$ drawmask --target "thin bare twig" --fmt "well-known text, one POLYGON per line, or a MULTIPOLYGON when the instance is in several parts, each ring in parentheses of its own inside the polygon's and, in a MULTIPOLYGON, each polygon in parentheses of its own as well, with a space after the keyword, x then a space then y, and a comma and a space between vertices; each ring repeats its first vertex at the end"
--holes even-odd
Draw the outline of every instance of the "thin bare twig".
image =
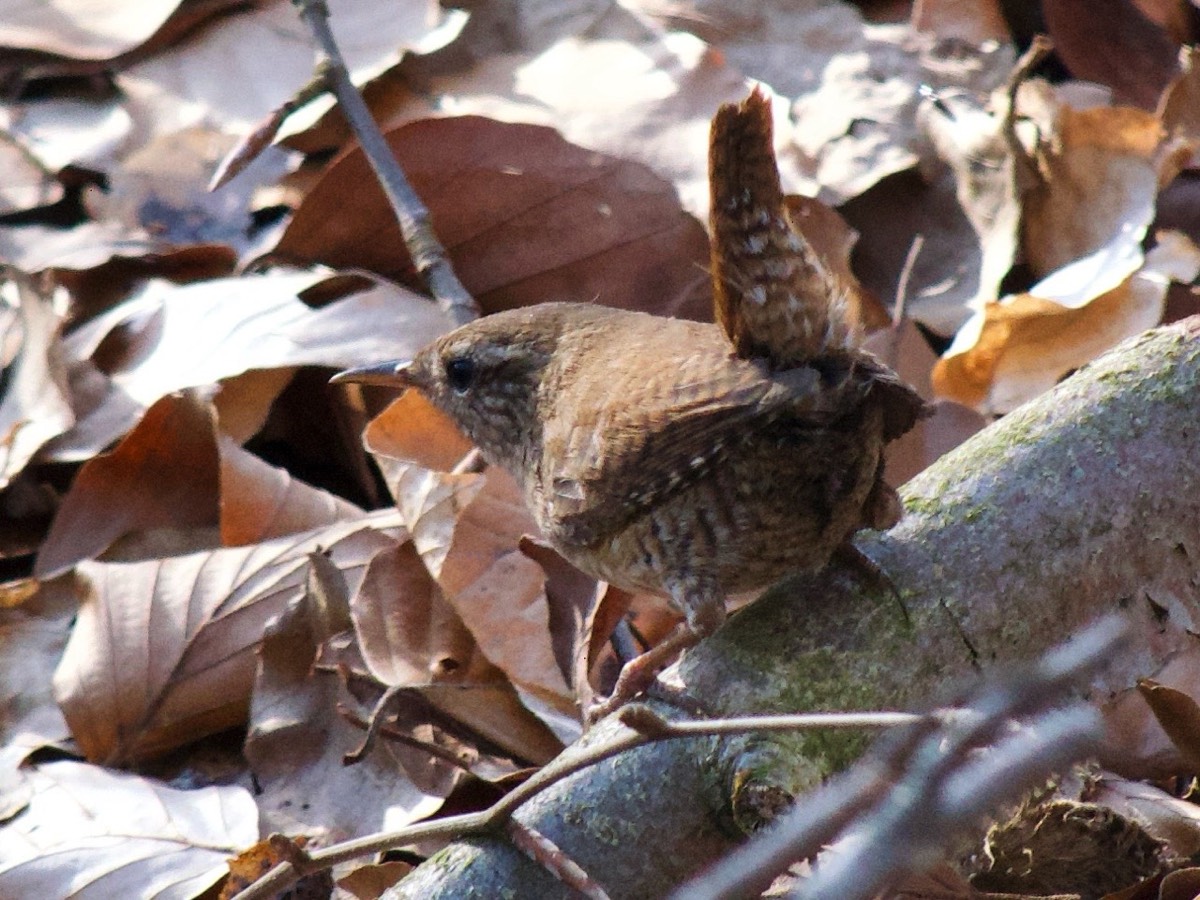
POLYGON ((1006 88, 1006 107, 1001 127, 1001 133, 1013 157, 1015 186, 1018 196, 1045 180, 1036 162, 1026 150, 1016 132, 1018 94, 1021 84, 1030 78, 1034 70, 1053 49, 1053 42, 1046 35, 1036 35, 1028 48, 1018 61, 1010 74, 1006 88))
MULTIPOLYGON (((622 711, 622 721, 632 720, 647 730, 629 730, 571 756, 554 760, 487 809, 480 812, 448 817, 333 845, 310 854, 308 863, 317 869, 327 868, 361 857, 433 838, 450 839, 495 831, 505 826, 518 808, 528 800, 570 775, 632 749, 661 740, 711 736, 760 730, 794 730, 837 727, 876 728, 927 721, 934 727, 941 718, 892 712, 832 713, 753 717, 672 723, 637 703, 622 711)), ((287 889, 298 881, 298 874, 290 864, 282 863, 237 895, 233 900, 265 900, 287 889)))
POLYGON ((609 900, 608 893, 555 844, 539 832, 514 820, 510 820, 506 826, 506 832, 516 847, 562 882, 589 900, 609 900))
POLYGON ((907 311, 909 282, 917 260, 924 246, 925 238, 923 234, 917 234, 911 243, 899 276, 893 310, 892 323, 894 328, 898 329, 903 322, 907 311))
POLYGON ((445 250, 434 234, 428 210, 412 189, 361 95, 353 83, 329 25, 329 13, 325 0, 293 0, 302 18, 312 31, 319 47, 318 71, 327 81, 361 146, 393 209, 415 268, 425 281, 433 297, 457 326, 479 317, 479 307, 454 272, 445 250))

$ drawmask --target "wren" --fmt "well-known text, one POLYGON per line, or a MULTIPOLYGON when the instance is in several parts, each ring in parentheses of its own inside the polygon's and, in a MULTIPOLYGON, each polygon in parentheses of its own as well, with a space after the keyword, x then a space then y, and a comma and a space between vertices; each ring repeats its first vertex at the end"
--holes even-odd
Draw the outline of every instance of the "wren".
POLYGON ((773 154, 768 102, 756 92, 741 105, 723 107, 714 121, 710 151, 712 259, 719 326, 585 304, 549 303, 489 315, 443 336, 407 362, 360 367, 334 379, 415 388, 451 417, 489 461, 514 474, 544 538, 579 569, 621 588, 664 593, 685 620, 665 641, 626 664, 610 699, 592 712, 602 716, 650 685, 657 671, 724 622, 726 596, 767 586, 792 571, 821 569, 862 527, 889 528, 899 516, 899 498, 882 479, 884 445, 910 429, 927 410, 919 395, 873 355, 859 349, 844 310, 844 291, 789 221, 773 154))

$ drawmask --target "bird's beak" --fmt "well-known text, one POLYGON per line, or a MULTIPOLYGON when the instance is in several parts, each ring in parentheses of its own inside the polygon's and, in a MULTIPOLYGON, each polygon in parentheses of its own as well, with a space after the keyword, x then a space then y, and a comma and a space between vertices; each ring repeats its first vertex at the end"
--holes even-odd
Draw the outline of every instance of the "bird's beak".
POLYGON ((378 385, 396 388, 407 388, 415 385, 410 369, 410 363, 406 361, 392 361, 348 369, 337 374, 330 379, 330 383, 356 383, 378 385))

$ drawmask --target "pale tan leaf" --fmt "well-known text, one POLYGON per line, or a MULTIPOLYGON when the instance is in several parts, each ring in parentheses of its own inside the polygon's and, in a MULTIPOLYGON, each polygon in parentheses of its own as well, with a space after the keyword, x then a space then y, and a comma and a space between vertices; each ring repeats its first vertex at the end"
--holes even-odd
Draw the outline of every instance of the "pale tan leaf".
POLYGON ((370 562, 360 588, 351 599, 351 610, 363 660, 371 674, 386 686, 423 686, 436 683, 446 683, 465 686, 502 684, 505 678, 479 651, 472 636, 453 607, 447 604, 411 542, 407 542, 383 551, 370 562))
POLYGON ((93 359, 110 378, 110 397, 93 409, 76 430, 86 438, 78 441, 69 433, 47 452, 52 460, 88 458, 134 425, 143 410, 171 391, 212 383, 256 370, 308 365, 344 368, 365 360, 408 356, 446 329, 445 319, 432 303, 402 289, 381 285, 314 309, 299 299, 303 292, 327 280, 326 274, 276 274, 212 280, 182 287, 157 283, 74 332, 66 341, 67 351, 74 359, 93 359))
POLYGON ((256 545, 129 563, 83 563, 77 570, 91 582, 91 594, 84 604, 54 680, 55 692, 77 742, 89 759, 115 761, 144 758, 244 721, 263 624, 303 592, 309 552, 326 547, 353 591, 373 555, 393 544, 399 532, 395 514, 387 512, 256 545))
POLYGON ((414 868, 412 864, 401 862, 387 862, 362 866, 338 879, 337 886, 357 900, 377 900, 384 895, 385 891, 396 884, 414 868))
MULTIPOLYGON (((545 588, 546 575, 539 564, 516 549, 498 559, 465 589, 447 595, 448 602, 457 610, 488 659, 502 670, 523 695, 530 694, 537 701, 549 705, 570 723, 569 730, 576 730, 578 713, 573 694, 554 656, 550 639, 550 620, 545 588)), ((563 736, 573 739, 577 735, 564 732, 563 736)), ((554 729, 558 723, 548 722, 554 729)))
POLYGON ((73 578, 67 577, 34 585, 36 592, 20 604, 0 609, 0 745, 7 742, 26 716, 43 706, 57 710, 50 687, 50 680, 70 633, 78 607, 80 591, 73 578))
POLYGON ((1135 251, 1154 217, 1154 203, 1159 187, 1179 170, 1159 155, 1163 135, 1161 123, 1153 114, 1126 107, 1076 109, 1059 99, 1044 82, 1026 82, 1019 93, 1018 110, 1032 116, 1039 129, 1039 143, 1033 148, 1043 179, 1025 198, 1022 245, 1035 277, 1043 278, 1075 261, 1104 250, 1107 257, 1128 257, 1125 270, 1113 269, 1106 287, 1116 286, 1142 263, 1135 251))
POLYGON ((1185 692, 1159 683, 1151 679, 1139 679, 1137 689, 1150 707, 1159 723, 1186 762, 1189 771, 1200 771, 1200 707, 1193 696, 1185 692))
POLYGON ((5 171, 5 180, 0 186, 0 214, 8 214, 58 202, 63 196, 62 186, 53 176, 53 172, 40 165, 36 158, 31 156, 11 133, 6 133, 0 141, 0 170, 5 171))
POLYGON ((62 433, 74 423, 75 416, 69 401, 66 373, 58 340, 61 317, 55 310, 52 297, 40 295, 22 278, 0 282, 0 368, 6 370, 0 404, 0 488, 7 486, 45 442, 62 433))
MULTIPOLYGON (((1150 778, 1170 777, 1190 767, 1178 746, 1165 731, 1161 723, 1148 704, 1142 691, 1132 686, 1116 694, 1103 708, 1106 728, 1105 749, 1100 761, 1107 767, 1131 776, 1150 778)), ((1154 684, 1173 690, 1186 697, 1200 696, 1200 650, 1194 646, 1184 651, 1173 654, 1166 664, 1151 674, 1154 684)), ((1181 595, 1190 589, 1180 584, 1181 595)))
POLYGON ((71 761, 43 764, 30 772, 34 792, 28 808, 0 831, 0 894, 7 897, 86 898, 119 897, 153 897, 157 900, 187 900, 200 895, 228 871, 225 858, 258 839, 258 811, 249 791, 237 786, 213 786, 190 791, 173 789, 152 780, 71 761))
POLYGON ((293 366, 267 369, 254 369, 221 381, 219 390, 213 400, 223 432, 239 444, 244 444, 258 433, 266 421, 274 402, 292 379, 296 370, 293 366))
POLYGON ((56 174, 70 164, 102 171, 113 165, 115 154, 129 134, 131 123, 128 113, 115 100, 93 101, 64 97, 43 99, 36 103, 12 107, 0 107, 0 126, 49 172, 56 174))
MULTIPOLYGON (((560 752, 565 744, 522 703, 516 692, 499 671, 483 661, 482 681, 463 685, 450 679, 414 689, 443 720, 425 718, 435 724, 458 723, 459 730, 464 726, 516 759, 539 764, 546 763, 560 752)), ((362 722, 366 722, 366 712, 378 702, 384 688, 368 671, 353 637, 347 634, 335 636, 323 646, 318 664, 322 668, 334 668, 351 676, 348 685, 363 707, 362 722)), ((511 773, 512 768, 496 757, 480 754, 469 766, 480 777, 492 780, 511 773)), ((386 602, 386 598, 378 596, 370 602, 386 602)), ((395 669, 403 674, 404 666, 395 669)))
POLYGON ((220 471, 220 520, 222 544, 226 546, 246 545, 339 522, 353 521, 363 516, 363 510, 352 503, 293 477, 285 470, 267 463, 242 448, 229 437, 219 435, 220 471))
POLYGON ((138 424, 113 451, 90 460, 81 469, 63 501, 39 552, 35 573, 42 578, 58 574, 83 559, 95 558, 121 537, 155 529, 185 529, 219 525, 224 546, 244 545, 362 517, 361 508, 293 478, 290 474, 253 456, 219 431, 210 390, 196 389, 168 395, 154 404, 138 424))
POLYGON ((18 0, 4 0, 0 5, 0 46, 29 49, 80 59, 106 59, 132 49, 153 35, 181 4, 181 0, 152 0, 131 4, 118 0, 52 0, 31 4, 18 0))
POLYGON ((320 645, 326 638, 309 595, 293 599, 266 627, 259 658, 245 752, 262 791, 257 800, 273 831, 298 832, 330 842, 397 828, 434 814, 465 771, 422 750, 380 737, 369 755, 348 767, 342 757, 362 743, 363 732, 351 726, 338 711, 340 689, 336 673, 312 669, 320 645))
POLYGON ((924 239, 908 273, 906 305, 910 315, 941 334, 954 334, 968 318, 970 311, 998 298, 1001 283, 1015 263, 1020 249, 1024 160, 1015 159, 1011 140, 1006 134, 1009 99, 1006 91, 996 90, 988 104, 970 94, 953 93, 924 100, 916 113, 935 153, 946 167, 927 192, 936 199, 919 222, 910 221, 904 209, 873 207, 882 219, 895 255, 912 242, 914 231, 924 239))
POLYGON ((422 689, 421 693, 426 700, 446 715, 469 726, 474 732, 520 759, 539 765, 545 764, 559 754, 574 738, 564 739, 554 727, 537 714, 509 683, 492 686, 483 685, 465 691, 453 685, 435 685, 422 689))
MULTIPOLYGON (((370 422, 363 435, 364 446, 377 456, 416 463, 428 469, 449 472, 471 450, 472 444, 445 414, 432 405, 419 391, 406 391, 401 397, 393 402, 370 422)), ((389 479, 389 484, 399 475, 398 471, 389 479)))
POLYGON ((911 23, 914 30, 932 32, 942 40, 955 39, 971 45, 981 45, 988 41, 1011 42, 1012 37, 999 0, 916 0, 911 15, 911 23))
MULTIPOLYGON (((169 52, 128 67, 117 79, 119 86, 130 98, 129 108, 141 130, 158 136, 201 124, 210 125, 223 134, 243 134, 293 94, 312 77, 313 49, 311 33, 289 2, 272 0, 221 18, 169 52), (215 72, 237 72, 237 77, 213 78, 215 72)), ((441 14, 436 3, 429 0, 389 4, 383 8, 373 0, 332 0, 328 3, 331 27, 351 69, 365 77, 397 63, 405 48, 419 41, 440 22, 441 14)))
POLYGON ((987 413, 1005 413, 1054 385, 1062 377, 1123 340, 1156 325, 1161 318, 1167 290, 1171 281, 1190 282, 1200 273, 1200 250, 1183 233, 1161 232, 1158 245, 1146 254, 1144 266, 1113 288, 1108 290, 1109 274, 1102 264, 1097 270, 1095 257, 1088 257, 1057 272, 1025 293, 988 305, 965 325, 932 373, 937 393, 987 413), (1100 284, 1098 295, 1091 292, 1094 284, 1100 284))
POLYGON ((482 578, 495 563, 515 549, 523 535, 538 535, 538 529, 526 507, 521 490, 510 474, 497 467, 491 467, 486 471, 482 489, 469 498, 439 567, 430 569, 448 595, 459 593, 482 578))
MULTIPOLYGON (((552 650, 549 608, 545 591, 545 574, 540 565, 517 550, 521 537, 538 532, 524 504, 520 490, 509 474, 493 466, 487 471, 484 486, 470 501, 457 519, 451 541, 437 569, 430 567, 449 604, 455 608, 491 663, 503 670, 533 711, 543 718, 565 743, 574 739, 578 729, 576 701, 552 650)), ((431 555, 421 552, 429 566, 431 555)))
POLYGON ((215 526, 218 520, 218 479, 216 439, 211 404, 195 393, 168 395, 153 405, 136 428, 111 452, 92 459, 82 467, 57 512, 39 552, 35 573, 42 578, 53 577, 80 561, 96 557, 121 536, 137 530, 215 526))
MULTIPOLYGON (((476 643, 490 665, 500 668, 521 694, 523 701, 567 743, 577 732, 575 700, 553 651, 543 569, 516 549, 523 535, 537 532, 513 477, 493 466, 483 475, 438 473, 398 459, 378 458, 432 583, 426 583, 418 572, 401 577, 395 560, 376 559, 378 582, 358 603, 357 625, 374 672, 390 683, 425 683, 452 680, 456 676, 445 671, 450 660, 458 677, 475 667, 476 643), (380 598, 384 583, 418 605, 414 609, 390 610, 380 598)), ((377 443, 401 452, 405 442, 375 431, 377 443)), ((416 422, 429 426, 431 422, 417 415, 416 422)))

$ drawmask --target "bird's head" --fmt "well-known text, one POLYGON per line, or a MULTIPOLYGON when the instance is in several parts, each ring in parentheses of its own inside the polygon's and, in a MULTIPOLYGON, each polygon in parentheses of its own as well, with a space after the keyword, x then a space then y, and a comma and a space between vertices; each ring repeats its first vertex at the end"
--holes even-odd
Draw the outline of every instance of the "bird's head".
POLYGON ((534 461, 541 445, 539 406, 545 372, 552 360, 564 327, 563 304, 547 304, 488 316, 463 326, 431 343, 409 361, 394 361, 351 369, 335 375, 333 382, 354 382, 420 390, 439 409, 449 415, 491 462, 504 466, 520 479, 534 461))

